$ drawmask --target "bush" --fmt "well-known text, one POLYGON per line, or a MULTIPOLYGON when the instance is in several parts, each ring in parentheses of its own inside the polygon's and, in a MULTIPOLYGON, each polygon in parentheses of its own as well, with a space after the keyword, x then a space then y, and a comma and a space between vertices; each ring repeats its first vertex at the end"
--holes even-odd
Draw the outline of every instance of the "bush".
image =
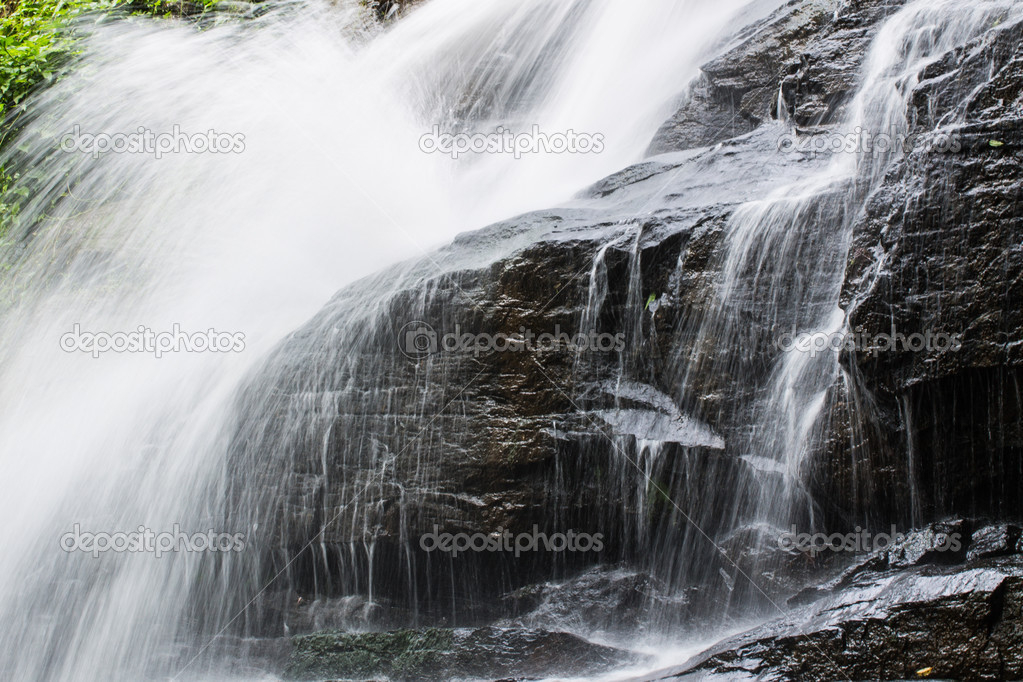
MULTIPOLYGON (((76 27, 87 21, 101 21, 115 14, 130 15, 203 17, 214 6, 217 0, 198 0, 194 2, 157 0, 0 0, 0 153, 4 150, 17 135, 20 121, 24 113, 23 104, 32 91, 53 81, 72 60, 77 52, 76 27)), ((10 165, 10 156, 1 155, 9 160, 6 166, 0 164, 0 243, 30 191, 23 184, 14 185, 20 173, 10 165)))

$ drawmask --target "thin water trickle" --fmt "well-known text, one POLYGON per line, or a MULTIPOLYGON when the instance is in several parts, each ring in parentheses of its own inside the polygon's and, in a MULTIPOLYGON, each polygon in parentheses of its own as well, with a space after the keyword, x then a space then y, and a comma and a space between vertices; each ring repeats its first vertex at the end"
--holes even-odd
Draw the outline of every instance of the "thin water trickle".
MULTIPOLYGON (((808 531, 815 530, 815 504, 804 487, 809 461, 828 435, 822 420, 830 391, 845 371, 839 366, 840 340, 848 336, 847 312, 838 307, 855 219, 893 161, 903 154, 897 141, 907 139, 909 100, 925 66, 983 32, 1010 13, 1017 20, 1022 8, 1015 2, 920 1, 909 4, 880 27, 863 68, 858 91, 849 106, 846 120, 829 134, 857 143, 833 154, 827 172, 776 191, 773 196, 739 207, 730 220, 715 301, 701 323, 694 352, 679 359, 681 406, 698 414, 701 382, 708 377, 750 376, 763 348, 774 347, 775 357, 765 385, 757 387, 751 415, 736 415, 732 421, 750 425, 734 449, 751 464, 748 474, 731 483, 738 492, 718 513, 728 516, 732 534, 766 527, 768 543, 794 524, 808 531), (872 144, 882 136, 893 142, 885 147, 872 144), (778 344, 788 338, 788 349, 778 344)), ((710 550, 698 553, 683 569, 683 584, 702 574, 710 550)), ((768 555, 753 574, 773 568, 768 555)), ((779 92, 779 112, 784 113, 784 102, 779 92)), ((781 126, 790 125, 783 115, 781 126)))
MULTIPOLYGON (((412 260, 463 230, 566 200, 574 191, 637 160, 680 92, 723 35, 780 3, 725 0, 712 8, 692 0, 486 3, 475 0, 431 0, 386 32, 370 28, 359 2, 283 5, 252 22, 214 26, 202 32, 171 24, 115 22, 94 27, 76 71, 36 100, 17 153, 43 180, 0 253, 4 271, 0 367, 0 446, 6 494, 0 496, 0 512, 9 530, 0 560, 0 677, 21 680, 138 680, 201 677, 189 664, 224 630, 254 632, 281 615, 256 599, 270 572, 284 583, 311 575, 310 591, 342 593, 333 616, 357 624, 379 605, 377 528, 396 498, 403 545, 399 572, 417 606, 421 573, 406 528, 422 501, 391 478, 400 455, 416 464, 409 478, 428 490, 443 430, 434 442, 403 433, 405 417, 420 417, 443 392, 444 368, 425 364, 412 387, 389 386, 384 361, 346 350, 388 326, 386 301, 398 290, 419 290, 421 311, 440 285, 437 271, 492 255, 474 252, 412 260), (57 541, 77 523, 84 531, 242 531, 250 542, 276 537, 274 523, 307 532, 337 514, 355 539, 345 547, 313 547, 314 568, 299 574, 289 547, 260 547, 270 566, 229 553, 218 556, 62 552, 57 541), (535 126, 546 132, 600 133, 607 144, 601 154, 469 155, 457 162, 419 149, 434 124, 451 133, 535 126), (242 154, 63 154, 56 143, 76 126, 89 133, 180 129, 245 135, 242 154), (152 355, 108 352, 97 358, 61 351, 60 339, 76 325, 89 332, 204 330, 244 334, 243 352, 152 355), (285 359, 340 381, 337 393, 316 392, 317 382, 283 397, 260 371, 281 341, 311 317, 320 336, 295 343, 305 354, 285 359), (418 397, 410 416, 388 409, 390 441, 373 431, 362 407, 408 403, 399 389, 418 397), (289 498, 278 472, 294 468, 297 442, 318 454, 315 468, 301 472, 289 498), (384 278, 329 300, 342 286, 387 266, 384 278), (373 401, 360 393, 359 378, 373 374, 373 401), (341 323, 317 315, 328 300, 341 323)), ((666 500, 648 482, 663 473, 665 442, 682 446, 682 474, 670 479, 671 490, 712 507, 725 533, 778 527, 814 516, 800 478, 814 450, 826 395, 840 374, 835 353, 778 355, 746 421, 747 432, 730 450, 752 466, 743 480, 703 482, 695 449, 726 450, 726 441, 703 422, 696 378, 745 376, 755 345, 787 332, 800 339, 843 331, 846 314, 838 306, 853 219, 895 153, 837 155, 826 174, 739 208, 729 221, 716 298, 698 326, 696 348, 718 351, 678 357, 676 395, 654 391, 625 358, 611 392, 619 409, 601 415, 624 435, 613 443, 624 454, 638 442, 642 477, 624 457, 614 472, 622 498, 633 541, 659 537, 643 513, 666 500), (624 409, 619 398, 651 409, 624 409)), ((1005 0, 917 1, 899 12, 880 29, 842 131, 905 133, 907 99, 922 67, 1019 6, 1005 0)), ((591 264, 586 320, 597 321, 608 296, 607 259, 612 248, 628 250, 628 333, 640 342, 644 327, 641 250, 642 222, 619 229, 591 264)), ((736 576, 708 569, 706 540, 691 533, 676 544, 630 547, 676 584, 708 586, 741 603, 736 576)), ((457 413, 444 428, 463 434, 476 427, 470 416, 457 413)), ((650 604, 646 617, 663 625, 671 607, 650 604)))
MULTIPOLYGON (((272 347, 320 308, 337 289, 390 263, 420 255, 465 229, 568 198, 574 190, 639 158, 649 139, 713 42, 748 3, 727 0, 708 13, 696 1, 582 2, 432 0, 387 31, 374 29, 360 2, 282 4, 249 22, 229 22, 198 31, 172 22, 124 21, 92 25, 76 71, 35 100, 16 153, 42 180, 4 246, 0 435, 5 490, 0 507, 9 529, 0 563, 1 677, 22 680, 140 680, 173 675, 187 659, 197 632, 214 633, 238 614, 251 586, 229 584, 239 557, 226 555, 213 562, 187 555, 155 556, 110 552, 98 557, 60 551, 57 540, 76 524, 91 532, 185 529, 202 532, 219 523, 222 500, 245 496, 226 469, 226 425, 235 419, 237 387, 272 347), (525 132, 535 123, 546 135, 574 130, 603 136, 601 154, 470 155, 457 161, 420 151, 421 138, 437 124, 446 132, 490 132, 499 125, 525 132), (243 353, 171 353, 162 357, 110 352, 96 358, 62 351, 58 341, 77 324, 86 332, 204 330, 244 334, 243 353), (182 130, 245 136, 242 153, 90 154, 60 152, 59 141, 75 127, 84 134, 182 130), (187 604, 198 582, 213 603, 187 604)), ((321 450, 330 439, 331 398, 312 396, 303 404, 289 406, 288 428, 317 432, 321 450)), ((372 541, 351 550, 352 592, 375 597, 362 562, 375 560, 372 541)), ((378 498, 391 453, 376 451, 372 465, 357 474, 378 498)), ((309 509, 328 514, 332 501, 310 492, 309 509)), ((373 434, 345 433, 372 448, 373 434)), ((260 534, 256 524, 221 530, 260 534)), ((378 303, 365 301, 361 314, 372 315, 378 303)), ((372 524, 372 518, 355 514, 352 524, 372 524)))

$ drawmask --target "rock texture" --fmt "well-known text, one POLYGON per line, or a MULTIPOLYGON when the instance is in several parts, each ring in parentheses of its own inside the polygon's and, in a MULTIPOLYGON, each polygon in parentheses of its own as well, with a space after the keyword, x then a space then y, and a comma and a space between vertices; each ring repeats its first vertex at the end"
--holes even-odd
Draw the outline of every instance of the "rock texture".
MULTIPOLYGON (((660 132, 651 150, 667 151, 597 183, 566 207, 528 214, 462 237, 430 257, 349 287, 274 352, 242 398, 232 444, 231 527, 251 529, 252 546, 273 548, 240 568, 261 585, 277 575, 250 627, 274 634, 345 625, 358 618, 379 626, 533 624, 537 609, 565 612, 567 601, 550 589, 603 566, 625 567, 642 596, 638 604, 622 600, 613 624, 593 618, 579 628, 628 628, 655 609, 664 627, 705 629, 737 604, 766 607, 795 593, 810 601, 831 587, 799 591, 843 568, 837 557, 821 566, 779 553, 770 529, 736 525, 741 512, 763 502, 754 483, 784 475, 784 467, 743 449, 754 408, 780 354, 770 343, 780 330, 755 312, 765 294, 754 290, 735 315, 739 345, 700 326, 713 304, 731 219, 740 205, 825 171, 827 155, 777 148, 792 123, 826 130, 842 115, 876 26, 903 4, 878 0, 841 3, 794 1, 748 31, 707 67, 681 110, 660 132), (420 544, 424 534, 567 533, 602 534, 600 552, 430 552, 420 544), (528 352, 482 348, 445 349, 445 337, 591 332, 623 337, 620 350, 578 350, 567 336, 528 352), (692 356, 729 359, 692 369, 692 356)), ((819 447, 800 476, 821 524, 838 533, 860 526, 909 528, 952 515, 1010 520, 1023 513, 1020 381, 1021 103, 1020 26, 1005 23, 929 65, 912 94, 909 124, 922 142, 892 164, 863 206, 846 207, 846 186, 820 199, 805 224, 826 227, 838 211, 849 211, 853 235, 840 301, 852 328, 868 333, 963 333, 963 348, 955 353, 847 351, 824 408, 819 447), (937 154, 929 144, 938 128, 962 141, 958 151, 937 154)), ((831 605, 803 606, 806 623, 777 624, 719 650, 685 670, 802 671, 807 647, 841 658, 843 650, 880 652, 873 660, 842 658, 859 676, 896 676, 930 666, 942 672, 1013 670, 1017 632, 1005 625, 1018 607, 1018 558, 993 558, 1019 536, 1007 526, 973 538, 966 564, 917 564, 914 548, 842 586, 831 605), (989 638, 979 643, 963 640, 960 620, 989 638), (900 648, 903 633, 924 633, 912 650, 900 648), (955 668, 941 648, 963 654, 966 668, 955 668)), ((778 288, 789 290, 816 270, 802 260, 778 288)), ((825 659, 805 663, 805 679, 830 679, 825 659)), ((612 591, 604 579, 578 579, 589 595, 612 591)), ((809 228, 794 239, 813 241, 809 228)))
POLYGON ((917 148, 893 164, 856 226, 843 297, 852 327, 870 338, 880 335, 960 335, 962 348, 952 351, 895 349, 890 352, 861 351, 842 358, 860 394, 870 397, 856 411, 846 396, 836 396, 836 442, 831 456, 819 472, 820 499, 834 501, 833 513, 843 517, 932 518, 958 513, 1019 517, 1023 510, 1018 492, 1023 486, 1020 380, 1023 284, 1020 279, 1023 226, 1023 136, 1023 60, 1019 53, 1023 26, 999 27, 929 66, 912 100, 910 133, 922 136, 917 148), (938 135, 955 140, 958 151, 938 151, 932 144, 938 135), (868 445, 854 451, 854 469, 848 468, 850 439, 867 441, 868 445))
POLYGON ((679 109, 660 129, 651 144, 648 153, 655 154, 709 145, 744 134, 770 119, 788 118, 801 127, 836 123, 856 86, 860 69, 877 25, 904 5, 903 0, 892 2, 830 0, 826 2, 806 2, 796 0, 788 3, 766 19, 747 29, 739 36, 738 45, 702 67, 700 77, 692 84, 679 109))
MULTIPOLYGON (((677 328, 686 326, 713 294, 714 259, 731 207, 784 181, 819 170, 825 161, 807 153, 800 161, 773 153, 777 130, 763 130, 736 143, 733 153, 687 152, 614 175, 588 191, 597 208, 568 208, 529 215, 460 238, 430 263, 412 265, 406 273, 368 281, 340 294, 318 317, 279 348, 238 409, 246 418, 235 437, 234 469, 249 480, 238 487, 260 495, 237 499, 250 518, 235 520, 266 536, 257 545, 281 548, 259 570, 273 576, 287 565, 296 594, 281 598, 293 620, 305 621, 293 606, 298 596, 351 594, 372 572, 374 585, 407 612, 418 609, 444 624, 477 624, 506 613, 497 598, 526 584, 566 577, 589 565, 650 558, 648 547, 678 540, 686 527, 679 506, 712 533, 722 525, 716 499, 696 481, 733 478, 749 465, 725 454, 721 432, 674 405, 677 328), (421 550, 420 539, 425 533, 539 533, 602 533, 601 552, 463 553, 457 557, 421 550), (534 352, 442 351, 445 334, 515 334, 524 328, 536 336, 583 330, 624 337, 624 350, 576 352, 564 339, 534 352), (672 495, 670 500, 648 484, 637 444, 646 439, 665 444, 651 472, 672 495), (408 333, 436 334, 437 352, 409 358, 404 349, 408 333), (366 303, 367 292, 388 292, 383 305, 366 303), (648 380, 620 382, 625 367, 648 380), (760 173, 770 163, 786 173, 760 173), (593 320, 594 297, 604 297, 593 320)), ((713 558, 705 567, 716 576, 720 566, 713 558)), ((713 544, 704 544, 700 553, 714 555, 713 544)))
POLYGON ((538 679, 554 674, 580 676, 595 674, 640 660, 634 654, 593 644, 566 633, 496 628, 483 628, 472 630, 448 630, 435 628, 377 633, 325 632, 294 638, 293 649, 284 677, 289 680, 321 680, 326 678, 369 679, 381 676, 398 681, 467 679, 538 679))
POLYGON ((642 678, 646 680, 816 680, 855 679, 893 680, 918 678, 988 680, 1019 679, 1023 674, 1023 555, 1018 544, 994 543, 999 549, 991 551, 990 536, 1004 537, 1008 527, 985 527, 962 540, 962 552, 923 552, 914 556, 912 546, 929 542, 922 534, 909 538, 906 545, 877 555, 861 563, 825 589, 826 596, 779 619, 722 642, 679 667, 642 678))

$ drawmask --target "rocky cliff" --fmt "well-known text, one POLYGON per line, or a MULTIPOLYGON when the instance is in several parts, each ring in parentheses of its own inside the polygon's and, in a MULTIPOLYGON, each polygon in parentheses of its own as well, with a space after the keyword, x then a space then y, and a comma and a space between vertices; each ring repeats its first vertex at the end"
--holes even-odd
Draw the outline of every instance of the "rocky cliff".
MULTIPOLYGON (((461 237, 431 256, 346 289, 272 354, 242 400, 231 452, 237 479, 229 514, 261 535, 270 551, 244 570, 261 577, 281 575, 255 622, 263 634, 351 624, 468 626, 529 617, 535 608, 551 608, 550 584, 562 585, 581 604, 595 588, 592 571, 617 570, 616 579, 602 579, 603 598, 623 605, 610 622, 592 613, 576 629, 633 630, 651 622, 681 630, 766 613, 799 590, 831 579, 851 558, 814 561, 777 551, 777 543, 740 517, 763 496, 763 481, 785 473, 747 450, 751 421, 779 363, 778 334, 789 327, 786 314, 764 315, 763 291, 750 293, 750 310, 737 310, 727 334, 712 325, 733 217, 741 205, 826 172, 836 153, 813 142, 845 120, 879 25, 901 10, 903 2, 794 0, 741 34, 705 68, 651 144, 650 158, 594 185, 566 206, 521 216, 461 237), (601 536, 602 550, 569 552, 425 551, 422 537, 430 533, 555 535, 569 531, 601 536), (530 334, 538 340, 529 348, 481 346, 479 339, 530 334), (571 340, 579 332, 609 339, 607 348, 571 340)), ((848 328, 875 339, 884 334, 960 334, 962 347, 954 351, 846 348, 814 429, 813 449, 794 474, 809 500, 815 524, 834 532, 895 524, 904 530, 954 516, 1008 520, 1023 514, 1020 392, 1021 127, 1023 116, 1023 25, 997 17, 980 35, 936 58, 913 80, 906 125, 914 144, 885 164, 876 183, 835 190, 811 206, 802 226, 844 220, 852 227, 848 252, 798 264, 775 285, 790 290, 824 266, 838 270, 848 328), (955 139, 955 148, 935 148, 939 139, 955 139)), ((826 596, 806 609, 815 627, 766 626, 670 674, 731 667, 755 674, 812 666, 808 679, 833 679, 820 662, 833 657, 845 668, 853 639, 883 661, 854 674, 881 677, 908 675, 897 639, 918 642, 961 616, 989 633, 990 647, 973 652, 986 676, 1018 671, 1019 571, 1017 564, 973 559, 935 569, 893 565, 831 586, 826 596), (920 626, 918 604, 941 601, 941 621, 920 626), (847 605, 870 599, 870 615, 847 605)), ((911 661, 939 657, 929 648, 911 661)))

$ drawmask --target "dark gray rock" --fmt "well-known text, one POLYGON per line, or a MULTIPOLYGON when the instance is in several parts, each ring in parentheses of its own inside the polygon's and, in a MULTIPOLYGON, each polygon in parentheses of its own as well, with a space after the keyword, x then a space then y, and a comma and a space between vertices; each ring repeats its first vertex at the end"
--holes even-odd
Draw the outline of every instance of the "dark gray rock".
POLYGON ((539 628, 554 621, 573 632, 585 634, 589 637, 614 635, 625 630, 635 635, 647 632, 642 628, 643 615, 652 602, 659 602, 663 608, 686 612, 684 597, 675 593, 643 571, 626 567, 600 566, 584 572, 566 581, 532 585, 518 589, 504 598, 512 611, 521 614, 499 624, 511 627, 539 628))
POLYGON ((650 156, 667 152, 707 146, 748 133, 757 127, 757 121, 741 114, 739 108, 741 101, 734 100, 735 92, 718 90, 710 76, 704 73, 693 82, 683 97, 681 104, 672 117, 661 126, 647 151, 650 156))
POLYGON ((1019 389, 1023 359, 1023 281, 1014 274, 1023 269, 1023 64, 1018 47, 1023 38, 1023 26, 999 26, 927 67, 912 99, 910 134, 921 136, 912 150, 893 164, 856 225, 842 300, 852 328, 867 338, 898 335, 957 339, 953 347, 935 343, 915 352, 899 342, 892 350, 861 349, 841 358, 858 396, 849 396, 846 385, 835 390, 832 412, 834 440, 815 476, 816 498, 828 501, 833 519, 864 518, 916 520, 959 514, 1012 518, 1023 514, 1023 502, 1017 492, 1023 487, 1023 405, 1019 389), (955 149, 942 151, 930 145, 938 137, 955 139, 955 149), (851 467, 848 444, 854 433, 861 444, 851 467))
POLYGON ((322 632, 293 638, 293 650, 283 677, 289 680, 318 680, 337 678, 362 680, 381 677, 391 680, 427 680, 521 678, 538 679, 555 674, 581 676, 602 672, 641 661, 643 657, 624 651, 594 644, 568 633, 487 627, 473 630, 436 628, 373 633, 322 632))
MULTIPOLYGON (((844 561, 778 556, 765 529, 739 525, 735 518, 758 502, 752 481, 779 474, 737 445, 777 353, 768 344, 778 331, 757 315, 756 290, 735 317, 744 325, 742 343, 730 345, 696 335, 720 274, 721 246, 735 206, 823 171, 827 156, 778 150, 778 137, 789 128, 767 121, 778 91, 797 124, 827 124, 839 116, 875 25, 902 4, 866 1, 842 4, 794 2, 749 32, 742 43, 705 68, 702 114, 678 120, 680 136, 703 145, 743 131, 712 149, 686 149, 640 163, 598 182, 566 207, 524 215, 458 238, 448 248, 347 288, 270 356, 239 403, 230 461, 237 491, 227 512, 233 527, 251 529, 252 546, 268 549, 243 558, 247 581, 285 575, 267 594, 255 627, 274 633, 365 621, 381 628, 404 624, 474 625, 567 605, 541 584, 563 584, 602 565, 626 566, 652 578, 642 606, 623 602, 619 619, 590 627, 627 627, 661 590, 681 597, 666 607, 679 631, 720 623, 735 605, 767 608, 793 594, 800 605, 875 570, 939 571, 951 555, 936 551, 937 534, 921 535, 840 575, 844 561), (408 332, 510 334, 591 331, 625 335, 622 351, 577 353, 563 341, 534 352, 435 352, 411 358, 401 351, 408 332), (457 557, 423 550, 419 539, 436 529, 440 533, 601 533, 602 552, 464 553, 457 557), (684 377, 691 402, 680 401, 685 364, 699 342, 708 356, 727 359, 684 377), (720 134, 726 104, 745 122, 720 134), (363 594, 365 614, 344 599, 363 594)), ((824 444, 803 473, 825 528, 911 526, 950 515, 1007 519, 1020 513, 1023 478, 1019 361, 1021 217, 1019 27, 1006 26, 932 63, 914 93, 911 123, 921 142, 895 163, 857 217, 841 304, 864 333, 964 331, 961 353, 846 353, 843 378, 828 395, 824 444), (928 136, 955 113, 960 152, 934 154, 928 136)), ((844 187, 820 199, 810 218, 833 221, 846 200, 844 187)), ((978 560, 1009 545, 1008 536, 977 539, 978 560)), ((782 290, 817 271, 801 262, 782 290)), ((582 589, 591 596, 615 591, 593 580, 582 589)))
POLYGON ((1020 546, 1021 532, 1020 526, 1013 524, 998 524, 984 527, 973 533, 968 554, 970 560, 974 559, 1023 552, 1023 547, 1020 546))
POLYGON ((702 67, 700 75, 687 91, 678 110, 659 130, 648 150, 650 155, 713 144, 749 132, 768 119, 788 118, 800 126, 822 125, 836 122, 855 87, 861 66, 877 25, 900 8, 902 1, 876 0, 812 2, 795 0, 745 31, 734 47, 702 67))
MULTIPOLYGON (((921 563, 905 566, 879 555, 860 565, 819 594, 825 595, 808 605, 798 607, 778 619, 721 642, 678 667, 648 676, 642 680, 826 680, 843 679, 902 680, 927 676, 938 679, 1004 680, 1023 677, 1023 555, 1017 554, 951 564, 921 563)), ((982 529, 978 544, 995 529, 982 529)))
MULTIPOLYGON (((240 497, 231 524, 252 529, 252 546, 273 548, 245 569, 258 576, 275 575, 286 566, 290 583, 270 592, 264 618, 270 633, 337 621, 295 603, 316 604, 375 588, 366 623, 393 628, 396 618, 442 625, 477 625, 519 613, 499 597, 529 584, 565 579, 591 566, 633 561, 646 566, 660 559, 646 548, 680 543, 687 529, 679 507, 711 533, 723 526, 717 500, 696 482, 733 479, 750 464, 726 454, 719 426, 682 411, 673 398, 678 328, 691 323, 713 292, 715 257, 731 207, 794 177, 816 173, 826 161, 809 154, 783 157, 775 152, 776 130, 764 129, 728 144, 723 152, 681 152, 612 176, 588 191, 583 206, 536 213, 460 237, 428 261, 360 283, 340 293, 318 317, 285 341, 255 378, 238 411, 245 417, 233 439, 232 469, 254 498, 240 497), (523 327, 537 335, 586 328, 625 339, 623 351, 574 353, 564 342, 533 352, 437 352, 415 359, 401 352, 407 324, 419 321, 437 333, 513 334, 523 327), (464 553, 456 557, 422 550, 420 539, 435 530, 440 533, 601 533, 601 552, 464 553), (636 462, 648 440, 664 444, 650 471, 660 485, 675 492, 671 499, 651 487, 636 462), (596 319, 586 320, 593 286, 607 292, 596 319), (623 367, 647 381, 621 382, 623 367)), ((720 570, 731 565, 703 538, 689 559, 721 584, 720 570)))
POLYGON ((971 540, 970 529, 972 525, 963 520, 956 520, 932 525, 923 531, 911 532, 884 551, 883 556, 890 568, 903 568, 930 563, 952 563, 960 557, 971 540))

